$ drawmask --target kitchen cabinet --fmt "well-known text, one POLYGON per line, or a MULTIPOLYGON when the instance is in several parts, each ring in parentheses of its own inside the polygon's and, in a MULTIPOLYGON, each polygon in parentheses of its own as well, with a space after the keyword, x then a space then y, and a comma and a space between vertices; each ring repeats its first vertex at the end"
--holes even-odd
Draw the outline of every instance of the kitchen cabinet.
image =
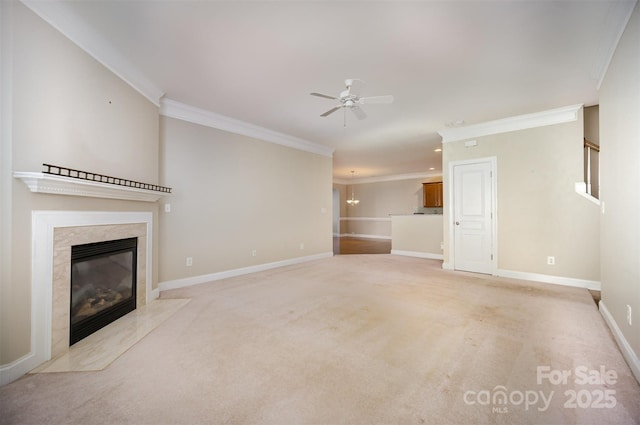
POLYGON ((439 207, 443 207, 443 186, 442 182, 437 182, 433 183, 423 183, 423 206, 428 208, 439 207))

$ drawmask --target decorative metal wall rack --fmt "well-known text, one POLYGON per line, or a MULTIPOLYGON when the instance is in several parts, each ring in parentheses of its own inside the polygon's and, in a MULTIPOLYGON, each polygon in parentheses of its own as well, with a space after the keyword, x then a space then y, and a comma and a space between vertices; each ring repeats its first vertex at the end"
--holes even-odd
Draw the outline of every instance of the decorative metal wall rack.
POLYGON ((85 180, 102 183, 112 184, 116 185, 160 192, 171 194, 171 188, 167 187, 140 182, 94 173, 59 166, 43 163, 43 173, 52 175, 75 178, 85 180))

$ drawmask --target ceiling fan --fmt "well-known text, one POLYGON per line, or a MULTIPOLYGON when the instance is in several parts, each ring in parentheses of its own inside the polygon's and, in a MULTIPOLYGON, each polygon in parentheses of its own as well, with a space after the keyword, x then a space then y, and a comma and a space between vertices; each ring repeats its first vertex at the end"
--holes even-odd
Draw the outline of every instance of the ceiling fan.
POLYGON ((336 97, 319 93, 309 93, 313 96, 325 98, 333 100, 338 100, 340 104, 320 115, 322 117, 326 117, 340 109, 345 107, 345 127, 346 125, 346 108, 350 109, 359 120, 365 119, 367 116, 360 106, 366 104, 385 104, 392 103, 394 99, 392 95, 361 97, 353 90, 354 82, 358 81, 362 82, 361 80, 351 79, 346 79, 345 82, 346 90, 344 90, 336 97))

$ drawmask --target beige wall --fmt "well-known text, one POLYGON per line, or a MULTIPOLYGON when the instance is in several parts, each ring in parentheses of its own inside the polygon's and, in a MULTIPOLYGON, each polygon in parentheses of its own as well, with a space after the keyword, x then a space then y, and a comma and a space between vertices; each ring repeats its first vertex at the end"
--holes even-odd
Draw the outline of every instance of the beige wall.
POLYGON ((161 121, 162 167, 162 180, 171 183, 175 194, 168 200, 171 204, 171 213, 161 213, 160 226, 160 280, 163 282, 299 257, 332 252, 332 158, 309 153, 174 119, 163 117, 161 121), (193 257, 193 267, 186 267, 186 257, 193 257))
POLYGON ((449 162, 495 156, 497 160, 497 219, 498 269, 596 281, 600 280, 599 260, 599 212, 597 206, 575 192, 575 183, 582 181, 583 165, 582 160, 583 130, 582 114, 573 122, 475 138, 478 146, 468 148, 464 146, 464 140, 444 144, 443 161, 445 189, 444 198, 445 206, 444 213, 445 263, 451 261, 448 257, 449 212, 446 206, 450 204, 448 191, 449 179, 449 162), (556 266, 549 266, 546 262, 547 256, 556 256, 556 266))
POLYGON ((640 352, 640 220, 640 122, 640 54, 640 11, 637 5, 616 50, 600 89, 600 112, 601 178, 601 198, 604 208, 604 213, 601 218, 601 233, 602 237, 600 258, 602 270, 602 299, 626 339, 635 353, 637 363, 640 352), (633 326, 628 325, 626 318, 626 305, 631 305, 633 312, 633 326))
POLYGON ((31 317, 31 210, 48 210, 151 211, 157 220, 157 204, 78 197, 32 194, 25 184, 11 176, 12 171, 40 171, 44 162, 151 183, 158 183, 159 123, 158 108, 18 2, 5 2, 2 12, 6 20, 9 13, 11 43, 5 39, 7 30, 3 29, 3 82, 3 101, 12 99, 3 111, 2 155, 11 155, 3 158, 2 181, 2 260, 0 311, 0 365, 8 364, 29 353, 31 317))
POLYGON ((158 111, 156 107, 116 76, 19 3, 15 8, 17 15, 14 24, 13 92, 14 138, 13 149, 14 169, 36 171, 41 169, 41 163, 46 162, 144 182, 155 182, 158 177, 158 111))
POLYGON ((423 194, 422 183, 442 180, 440 176, 363 183, 340 185, 333 185, 340 188, 341 204, 341 235, 348 235, 352 234, 357 235, 375 236, 383 238, 391 238, 391 215, 410 214, 417 212, 434 212, 436 209, 423 209, 423 194), (352 186, 356 199, 360 200, 359 204, 353 207, 347 206, 346 200, 351 198, 352 186))
POLYGON ((442 215, 430 214, 424 215, 414 215, 392 216, 392 254, 395 251, 404 251, 405 253, 422 254, 426 257, 431 258, 442 258, 443 251, 441 245, 443 238, 443 222, 442 215))

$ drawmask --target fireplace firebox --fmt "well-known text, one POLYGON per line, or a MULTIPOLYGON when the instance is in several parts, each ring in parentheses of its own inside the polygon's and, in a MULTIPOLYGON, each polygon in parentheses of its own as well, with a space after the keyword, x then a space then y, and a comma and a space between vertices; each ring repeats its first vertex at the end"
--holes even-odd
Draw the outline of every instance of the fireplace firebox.
POLYGON ((69 344, 72 345, 135 309, 136 302, 137 237, 71 246, 71 284, 70 329, 69 344))

